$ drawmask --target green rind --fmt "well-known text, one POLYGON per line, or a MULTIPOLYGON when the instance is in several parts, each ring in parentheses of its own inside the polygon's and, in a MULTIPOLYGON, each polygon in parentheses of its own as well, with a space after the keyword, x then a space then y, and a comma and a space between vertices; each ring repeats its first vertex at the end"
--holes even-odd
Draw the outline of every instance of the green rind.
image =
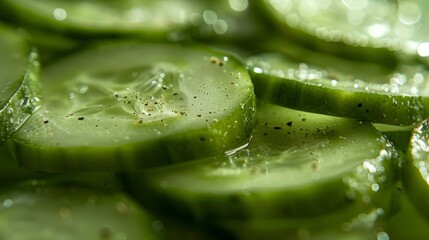
MULTIPOLYGON (((14 135, 10 145, 20 164, 31 169, 60 171, 89 170, 123 170, 158 166, 220 154, 247 141, 252 128, 255 111, 255 100, 252 83, 246 70, 239 60, 229 54, 204 48, 162 44, 122 43, 107 44, 72 56, 45 68, 43 78, 45 102, 24 127, 14 135), (122 105, 122 100, 118 103, 122 90, 126 94, 136 94, 128 90, 127 85, 121 86, 124 90, 115 89, 119 94, 110 93, 103 102, 97 102, 105 111, 98 116, 97 107, 95 111, 85 105, 94 103, 69 100, 69 92, 80 85, 71 81, 81 81, 79 76, 89 76, 93 73, 116 71, 123 75, 120 71, 140 67, 154 67, 156 74, 165 74, 156 68, 160 65, 168 67, 162 71, 179 71, 184 73, 183 79, 173 75, 174 81, 182 81, 179 90, 157 90, 172 100, 168 100, 166 106, 173 103, 174 117, 170 118, 166 115, 155 118, 142 114, 132 115, 117 107, 111 109, 109 103, 122 105), (183 110, 174 108, 184 101, 183 110), (61 84, 76 84, 70 87, 61 84)), ((86 96, 95 96, 100 89, 96 89, 91 85, 86 96)), ((124 96, 124 104, 128 101, 124 96)))
POLYGON ((126 183, 133 195, 143 203, 166 212, 203 222, 211 222, 221 219, 249 219, 308 218, 354 206, 363 210, 369 208, 378 207, 388 215, 395 206, 393 187, 396 180, 395 155, 394 149, 385 142, 377 131, 369 125, 358 123, 351 120, 341 119, 272 107, 258 107, 258 126, 249 145, 229 156, 212 158, 171 166, 148 170, 138 173, 129 173, 125 179, 126 183), (339 165, 335 165, 339 161, 343 162, 339 165), (292 121, 293 126, 287 126, 292 121))
POLYGON ((38 53, 33 49, 31 49, 23 37, 19 36, 14 30, 4 25, 0 25, 0 38, 2 38, 2 47, 0 59, 4 71, 1 75, 0 84, 0 147, 10 137, 12 133, 19 129, 22 125, 32 114, 36 110, 40 104, 40 86, 38 81, 39 73, 38 53), (16 66, 8 66, 8 64, 16 64, 16 66), (13 71, 12 74, 8 72, 13 71))
POLYGON ((404 66, 403 69, 412 68, 404 73, 400 69, 391 71, 384 69, 383 66, 361 65, 369 72, 359 72, 359 63, 330 57, 325 58, 321 55, 308 61, 304 58, 296 60, 295 56, 282 55, 278 53, 267 53, 248 58, 247 64, 251 74, 257 97, 266 101, 280 105, 300 110, 356 119, 371 122, 398 125, 412 125, 424 119, 429 113, 429 97, 427 93, 427 87, 424 81, 419 83, 412 83, 414 77, 419 76, 425 77, 427 73, 423 66, 404 66), (403 85, 390 82, 394 80, 396 74, 406 79, 403 85), (307 77, 299 78, 300 71, 307 77), (315 76, 310 77, 313 71, 315 76), (324 66, 318 69, 319 65, 324 66))
POLYGON ((158 239, 156 231, 151 227, 155 220, 131 198, 120 192, 105 192, 95 189, 67 183, 43 181, 33 181, 2 189, 0 196, 0 229, 0 238, 13 240, 32 239, 54 239, 58 240, 85 239, 158 239))

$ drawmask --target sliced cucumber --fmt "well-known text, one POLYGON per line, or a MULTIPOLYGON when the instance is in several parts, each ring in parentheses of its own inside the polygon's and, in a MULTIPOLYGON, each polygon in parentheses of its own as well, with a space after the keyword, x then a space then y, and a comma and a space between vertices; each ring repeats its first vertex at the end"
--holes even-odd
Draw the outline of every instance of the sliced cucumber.
POLYGON ((80 239, 158 239, 152 225, 156 221, 129 197, 119 192, 103 192, 98 190, 75 185, 38 181, 34 181, 27 184, 23 184, 4 189, 0 195, 0 238, 13 240, 32 239, 54 239, 59 240, 80 239))
POLYGON ((42 77, 44 104, 14 136, 10 144, 16 157, 23 166, 39 170, 59 170, 63 171, 84 170, 119 170, 164 165, 169 163, 189 160, 220 153, 240 145, 249 138, 253 122, 255 102, 252 82, 244 66, 235 57, 225 53, 198 47, 186 47, 177 45, 122 42, 103 45, 68 57, 46 68, 42 77))
POLYGON ((378 222, 380 215, 376 208, 371 211, 361 212, 357 209, 348 209, 345 211, 337 211, 312 218, 298 219, 279 219, 242 221, 232 220, 220 222, 218 225, 224 231, 228 231, 236 237, 233 239, 252 240, 275 239, 302 240, 304 239, 319 240, 331 240, 335 239, 348 240, 373 240, 388 239, 389 234, 385 232, 378 222))
POLYGON ((270 18, 283 30, 287 33, 289 38, 293 37, 321 51, 326 51, 337 54, 345 55, 350 58, 358 58, 382 62, 391 61, 392 54, 388 51, 397 51, 407 55, 428 57, 428 23, 427 4, 423 1, 391 1, 387 0, 369 1, 348 1, 339 0, 329 1, 307 0, 303 1, 297 0, 280 1, 276 0, 263 0, 258 1, 263 9, 267 11, 270 18))
POLYGON ((39 64, 37 60, 37 54, 28 44, 23 37, 18 34, 14 29, 0 23, 0 57, 0 66, 2 70, 0 72, 0 146, 3 145, 7 138, 21 126, 38 106, 40 101, 39 96, 39 85, 37 81, 38 76, 39 64))
POLYGON ((428 205, 429 197, 429 151, 429 124, 428 119, 420 123, 422 124, 413 130, 408 153, 408 157, 402 166, 403 172, 403 179, 405 191, 407 192, 411 201, 422 215, 429 220, 429 203, 428 205))
POLYGON ((429 114, 429 87, 425 79, 429 77, 425 65, 401 65, 394 69, 387 68, 382 65, 356 62, 327 55, 319 54, 306 51, 301 56, 272 53, 261 54, 248 59, 247 64, 250 70, 255 87, 256 94, 259 98, 288 107, 307 111, 357 119, 366 121, 396 125, 411 125, 422 120, 429 114))
POLYGON ((12 17, 29 24, 62 32, 71 33, 77 35, 142 35, 147 38, 154 39, 179 39, 189 35, 204 39, 216 38, 231 39, 245 39, 258 33, 259 22, 247 10, 249 3, 245 1, 231 1, 227 0, 215 1, 170 0, 158 1, 131 0, 117 1, 89 1, 79 0, 75 1, 51 0, 40 0, 36 1, 28 0, 6 0, 1 3, 3 11, 9 11, 12 17))
POLYGON ((230 152, 228 156, 211 158, 129 174, 125 179, 134 195, 144 203, 163 210, 205 222, 215 221, 219 219, 251 219, 294 218, 313 217, 333 211, 339 211, 355 207, 365 209, 376 206, 386 213, 391 210, 393 184, 396 178, 394 165, 395 155, 394 149, 386 143, 378 131, 370 125, 350 120, 302 112, 271 105, 260 105, 257 112, 259 123, 255 129, 252 140, 248 146, 230 152))

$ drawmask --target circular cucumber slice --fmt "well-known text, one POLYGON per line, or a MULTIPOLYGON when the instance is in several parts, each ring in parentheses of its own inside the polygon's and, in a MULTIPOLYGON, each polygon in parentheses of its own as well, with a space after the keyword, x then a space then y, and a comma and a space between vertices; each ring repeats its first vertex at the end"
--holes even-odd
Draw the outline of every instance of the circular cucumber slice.
POLYGON ((126 181, 134 195, 144 203, 165 211, 183 215, 201 221, 214 221, 218 219, 249 219, 298 218, 317 216, 332 211, 338 211, 356 206, 362 210, 376 206, 386 213, 391 210, 393 182, 397 179, 394 164, 396 153, 382 138, 379 132, 370 125, 349 120, 302 112, 271 105, 265 105, 258 108, 257 114, 259 123, 254 131, 252 140, 248 146, 229 152, 229 156, 211 158, 144 171, 140 173, 129 174, 126 181))
POLYGON ((255 110, 253 86, 248 73, 243 65, 231 55, 204 48, 162 44, 148 44, 121 42, 101 46, 73 55, 46 67, 42 76, 44 104, 14 136, 11 144, 18 161, 25 167, 41 170, 59 170, 63 171, 84 170, 115 170, 157 166, 204 157, 215 154, 220 154, 247 141, 251 132, 255 110))
POLYGON ((306 42, 323 51, 329 51, 353 57, 377 58, 377 61, 389 61, 389 51, 393 50, 413 56, 428 57, 428 34, 429 16, 426 11, 428 6, 424 1, 391 1, 387 0, 365 1, 336 0, 330 1, 307 0, 303 1, 297 0, 280 1, 276 0, 262 0, 261 5, 282 30, 287 32, 289 37, 294 37, 302 42, 306 42), (378 51, 383 49, 387 51, 378 51))
POLYGON ((408 157, 402 166, 404 187, 411 201, 414 205, 425 218, 429 220, 429 206, 428 202, 429 198, 429 146, 428 148, 429 132, 428 128, 429 126, 428 120, 426 120, 413 130, 408 150, 408 157))
POLYGON ((60 240, 83 239, 158 239, 155 232, 152 228, 153 220, 148 213, 127 196, 121 193, 108 193, 89 188, 64 184, 53 184, 32 181, 32 183, 14 186, 7 190, 3 189, 0 195, 0 238, 14 240, 29 239, 56 239, 60 240))
POLYGON ((2 70, 0 72, 0 147, 5 142, 7 138, 21 126, 38 106, 40 101, 39 96, 39 85, 37 81, 38 76, 39 64, 37 60, 37 53, 31 49, 23 37, 19 36, 17 32, 7 26, 0 24, 0 46, 2 46, 0 50, 0 65, 2 70))
POLYGON ((307 111, 357 119, 372 122, 396 125, 411 125, 422 120, 429 114, 429 87, 425 79, 429 77, 426 67, 422 65, 400 65, 394 70, 381 65, 351 61, 309 51, 300 51, 293 54, 267 53, 254 56, 248 59, 247 64, 251 72, 252 79, 255 85, 256 95, 260 98, 273 103, 288 107, 307 111), (297 53, 303 54, 297 58, 297 53))
POLYGON ((198 38, 216 38, 245 39, 258 33, 259 22, 248 11, 249 2, 245 1, 230 0, 212 1, 173 0, 155 1, 134 0, 114 1, 87 1, 41 0, 35 1, 27 0, 2 1, 3 9, 8 9, 16 19, 31 24, 58 31, 82 35, 130 35, 142 35, 147 38, 162 39, 166 37, 174 40, 184 34, 190 34, 198 38))

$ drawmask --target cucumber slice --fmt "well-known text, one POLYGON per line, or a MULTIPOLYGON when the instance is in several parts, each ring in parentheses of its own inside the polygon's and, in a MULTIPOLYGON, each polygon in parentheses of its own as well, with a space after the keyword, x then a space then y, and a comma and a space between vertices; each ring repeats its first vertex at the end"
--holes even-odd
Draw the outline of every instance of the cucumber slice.
POLYGON ((88 1, 80 0, 74 1, 54 0, 40 0, 36 1, 28 0, 6 0, 1 3, 3 10, 8 10, 13 17, 23 22, 58 31, 80 35, 140 35, 152 39, 178 39, 190 34, 198 38, 209 39, 215 38, 232 39, 245 39, 258 33, 259 22, 247 10, 249 3, 245 1, 231 1, 227 0, 215 1, 170 0, 156 1, 133 0, 115 1, 88 1))
POLYGON ((269 17, 289 36, 314 47, 321 51, 327 51, 353 58, 364 58, 380 62, 391 61, 389 51, 397 51, 404 55, 428 57, 428 23, 427 4, 423 1, 391 1, 387 0, 367 1, 347 1, 339 0, 327 1, 307 0, 303 1, 297 0, 280 1, 276 0, 263 0, 258 1, 263 9, 267 12, 269 17))
POLYGON ((33 182, 12 187, 0 193, 0 216, 0 238, 13 240, 32 239, 55 239, 59 240, 80 239, 158 239, 152 225, 155 220, 129 197, 119 192, 104 192, 94 189, 73 185, 45 182, 41 181, 37 182, 33 182))
POLYGON ((367 63, 356 62, 327 55, 313 53, 308 51, 303 53, 299 58, 295 58, 296 55, 286 55, 278 53, 266 53, 249 58, 247 62, 255 87, 256 95, 260 98, 279 105, 307 111, 357 119, 366 121, 396 125, 411 125, 422 120, 429 114, 429 87, 424 79, 429 77, 425 65, 409 65, 403 64, 394 69, 386 68, 385 66, 367 63))
POLYGON ((375 208, 371 211, 361 212, 357 209, 348 209, 345 211, 336 211, 323 215, 306 219, 279 219, 242 221, 232 220, 220 222, 219 226, 223 231, 228 230, 236 239, 251 240, 276 239, 301 240, 305 239, 318 240, 330 240, 334 239, 351 240, 371 240, 390 239, 382 236, 390 236, 383 229, 378 222, 380 215, 375 208))
POLYGON ((411 201, 422 215, 425 218, 429 220, 429 211, 428 207, 429 195, 429 182, 428 184, 429 176, 429 149, 428 145, 429 135, 429 124, 428 119, 424 121, 417 127, 413 130, 408 153, 408 157, 402 166, 404 187, 411 201))
POLYGON ((39 85, 37 81, 38 76, 39 64, 37 60, 37 54, 34 49, 31 49, 23 37, 19 36, 14 29, 0 23, 0 46, 2 46, 0 50, 0 65, 2 70, 0 72, 0 146, 3 145, 7 138, 21 126, 28 118, 38 106, 40 101, 39 96, 39 85))
POLYGON ((254 131, 252 140, 248 146, 230 152, 228 156, 211 158, 128 174, 125 181, 133 195, 142 202, 170 213, 174 213, 200 221, 209 222, 221 219, 249 219, 298 218, 318 216, 325 213, 356 207, 362 210, 376 206, 387 214, 392 206, 393 183, 397 177, 394 165, 396 154, 392 148, 371 125, 344 119, 302 112, 271 105, 260 105, 257 112, 259 123, 254 131))
POLYGON ((235 57, 228 54, 200 47, 188 47, 177 45, 122 42, 103 45, 71 56, 46 67, 42 76, 44 104, 14 136, 11 142, 13 152, 21 165, 32 169, 64 171, 85 170, 121 170, 164 165, 170 163, 190 160, 224 152, 240 145, 249 138, 253 122, 255 102, 252 82, 246 69, 235 57))

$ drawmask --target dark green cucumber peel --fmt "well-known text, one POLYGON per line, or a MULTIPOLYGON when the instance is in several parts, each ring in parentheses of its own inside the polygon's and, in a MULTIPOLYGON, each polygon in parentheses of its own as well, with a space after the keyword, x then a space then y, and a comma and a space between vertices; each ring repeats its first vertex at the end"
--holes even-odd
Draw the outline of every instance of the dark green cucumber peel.
POLYGON ((130 42, 109 44, 73 55, 45 68, 42 78, 44 103, 24 127, 15 134, 10 145, 21 165, 38 170, 120 170, 156 166, 199 158, 220 153, 240 145, 248 139, 253 124, 255 101, 252 82, 244 66, 236 58, 225 53, 198 47, 186 47, 178 45, 129 43, 130 42))
POLYGON ((361 209, 376 206, 387 214, 392 209, 393 199, 393 185, 397 178, 394 163, 396 156, 394 150, 371 125, 348 120, 290 110, 273 106, 259 107, 257 112, 259 121, 249 146, 228 156, 211 158, 187 163, 128 174, 125 180, 134 195, 144 203, 181 216, 208 223, 220 219, 262 219, 285 218, 305 218, 343 209, 358 205, 361 209))
POLYGON ((2 24, 0 24, 0 45, 2 46, 0 50, 0 65, 2 70, 0 73, 0 146, 24 123, 40 104, 40 87, 38 81, 39 65, 37 52, 28 45, 24 38, 18 34, 16 30, 2 24))
POLYGON ((407 157, 402 166, 402 172, 403 176, 404 188, 407 193, 410 200, 416 208, 422 215, 425 219, 429 219, 429 205, 427 204, 429 200, 429 182, 428 184, 429 176, 429 142, 429 123, 427 118, 417 127, 412 131, 412 135, 407 153, 408 153, 407 157))
POLYGON ((54 239, 58 240, 87 239, 159 239, 153 225, 156 221, 130 197, 120 192, 107 192, 94 188, 69 183, 50 181, 31 181, 2 189, 0 196, 0 238, 13 240, 32 239, 54 239))
POLYGON ((250 70, 255 87, 256 95, 260 98, 270 102, 292 108, 313 112, 357 119, 365 121, 398 125, 411 125, 423 119, 429 112, 429 96, 424 79, 429 75, 423 65, 402 65, 393 70, 380 65, 357 63, 352 61, 319 54, 314 57, 305 58, 312 52, 307 52, 299 60, 294 56, 277 53, 268 53, 255 56, 248 59, 247 64, 250 70))

